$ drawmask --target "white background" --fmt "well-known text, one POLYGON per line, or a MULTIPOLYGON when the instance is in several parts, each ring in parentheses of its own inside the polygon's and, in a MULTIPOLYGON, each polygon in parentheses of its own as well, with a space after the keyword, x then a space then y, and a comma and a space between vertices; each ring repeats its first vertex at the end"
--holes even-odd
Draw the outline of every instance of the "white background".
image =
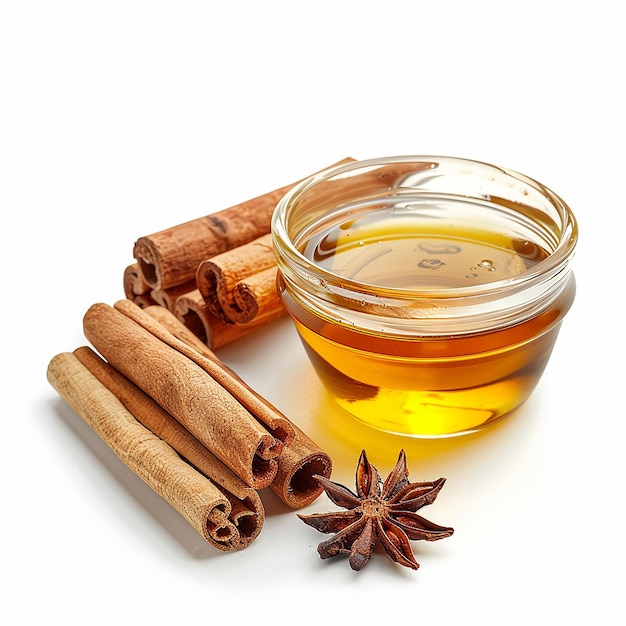
MULTIPOLYGON (((624 624, 624 558, 624 319, 624 78, 625 47, 620 2, 591 2, 274 2, 24 2, 0 3, 0 169, 2 304, 2 584, 0 622, 8 624, 208 624, 216 622, 270 624, 370 623, 399 624, 624 624), (435 504, 422 511, 427 519, 456 528, 455 536, 436 543, 414 542, 417 572, 391 564, 377 552, 362 572, 352 572, 344 558, 321 562, 314 548, 324 538, 266 493, 267 522, 259 538, 245 551, 224 554, 207 545, 183 519, 124 466, 46 382, 46 365, 55 354, 83 345, 82 316, 91 304, 123 298, 122 274, 137 238, 286 185, 345 156, 364 158, 412 153, 463 156, 514 168, 550 186, 570 204, 579 219, 581 238, 574 264, 579 290, 545 375, 531 400, 511 418, 481 435, 445 441, 421 442, 374 434, 340 413, 325 397, 287 318, 219 354, 245 378, 315 438, 334 457, 334 479, 353 487, 355 464, 363 446, 384 476, 390 470, 401 447, 406 448, 412 480, 449 479, 435 504)), ((325 512, 334 506, 323 496, 305 512, 325 512)))

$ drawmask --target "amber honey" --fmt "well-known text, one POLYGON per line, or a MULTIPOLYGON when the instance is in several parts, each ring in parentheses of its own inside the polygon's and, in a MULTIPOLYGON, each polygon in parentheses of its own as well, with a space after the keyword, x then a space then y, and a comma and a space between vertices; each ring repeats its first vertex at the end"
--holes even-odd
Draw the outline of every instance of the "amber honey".
MULTIPOLYGON (((404 181, 395 192, 394 186, 355 195, 341 194, 336 204, 320 212, 319 191, 312 205, 300 204, 299 226, 290 241, 295 257, 284 259, 278 250, 281 295, 315 370, 337 403, 356 418, 380 430, 414 436, 435 437, 469 433, 492 423, 519 407, 535 388, 550 357, 562 320, 574 300, 575 286, 573 275, 551 263, 557 243, 555 216, 528 203, 529 190, 523 185, 516 191, 523 203, 500 198, 495 204, 489 195, 434 194, 431 187, 419 194, 420 183, 433 169, 431 160, 421 164, 409 187, 404 181)), ((348 188, 354 191, 354 178, 348 188)))

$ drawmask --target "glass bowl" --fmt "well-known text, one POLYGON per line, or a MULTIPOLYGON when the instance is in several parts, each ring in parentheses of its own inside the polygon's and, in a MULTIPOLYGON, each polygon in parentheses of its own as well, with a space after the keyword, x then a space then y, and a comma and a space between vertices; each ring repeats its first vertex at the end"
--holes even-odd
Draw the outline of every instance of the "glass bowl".
POLYGON ((575 217, 565 202, 543 184, 515 171, 473 160, 433 156, 399 156, 359 161, 328 169, 299 183, 279 201, 272 218, 272 237, 279 270, 278 287, 283 302, 296 327, 307 354, 322 382, 341 407, 370 426, 389 432, 418 437, 443 437, 473 432, 495 422, 521 405, 535 388, 550 357, 561 324, 575 297, 575 281, 571 266, 578 231, 575 217))

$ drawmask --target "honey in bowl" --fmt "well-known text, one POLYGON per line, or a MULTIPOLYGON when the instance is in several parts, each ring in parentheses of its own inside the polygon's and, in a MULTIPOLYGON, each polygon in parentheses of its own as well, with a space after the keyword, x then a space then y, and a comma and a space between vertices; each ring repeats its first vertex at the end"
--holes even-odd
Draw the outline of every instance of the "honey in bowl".
POLYGON ((548 361, 562 321, 574 299, 575 283, 569 265, 577 235, 575 219, 563 201, 542 185, 522 175, 474 161, 433 157, 401 157, 358 162, 328 171, 304 181, 282 199, 273 216, 273 236, 280 272, 279 289, 315 370, 338 404, 358 419, 378 429, 411 436, 436 437, 469 433, 491 424, 520 406, 535 388, 548 361))

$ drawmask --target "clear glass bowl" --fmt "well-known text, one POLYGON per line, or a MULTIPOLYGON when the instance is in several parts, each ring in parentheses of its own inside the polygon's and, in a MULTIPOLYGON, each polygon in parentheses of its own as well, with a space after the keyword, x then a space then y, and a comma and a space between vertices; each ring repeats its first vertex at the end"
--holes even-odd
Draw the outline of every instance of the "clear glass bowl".
POLYGON ((432 156, 401 156, 359 161, 327 170, 302 181, 279 201, 272 219, 273 242, 279 269, 279 289, 285 307, 293 319, 307 353, 322 382, 345 410, 369 425, 390 432, 419 437, 451 436, 476 431, 510 413, 528 398, 544 371, 563 319, 575 298, 575 281, 570 265, 577 239, 577 225, 571 210, 555 193, 537 181, 507 169, 472 160, 432 156))

